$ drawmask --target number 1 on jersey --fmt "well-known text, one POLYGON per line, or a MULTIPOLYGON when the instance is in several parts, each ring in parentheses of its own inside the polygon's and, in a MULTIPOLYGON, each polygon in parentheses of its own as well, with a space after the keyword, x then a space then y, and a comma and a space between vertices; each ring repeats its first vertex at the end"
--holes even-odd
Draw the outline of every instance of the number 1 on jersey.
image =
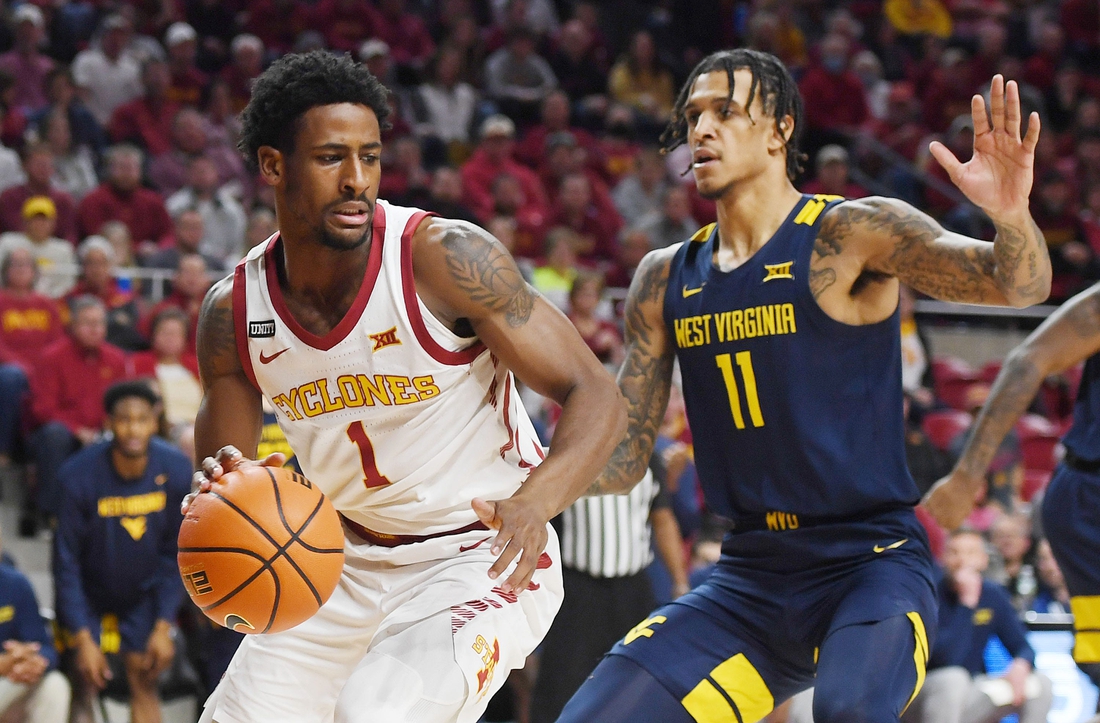
POLYGON ((361 421, 357 420, 349 425, 346 432, 349 439, 357 445, 360 455, 364 478, 364 484, 368 489, 386 486, 392 484, 390 480, 377 469, 374 448, 367 435, 361 421))
POLYGON ((749 351, 742 351, 737 353, 732 359, 729 353, 721 354, 716 357, 716 363, 722 373, 727 390, 731 410, 735 424, 738 429, 746 429, 737 381, 733 366, 733 360, 741 371, 750 418, 754 427, 763 427, 764 423, 758 397, 755 376, 749 351))

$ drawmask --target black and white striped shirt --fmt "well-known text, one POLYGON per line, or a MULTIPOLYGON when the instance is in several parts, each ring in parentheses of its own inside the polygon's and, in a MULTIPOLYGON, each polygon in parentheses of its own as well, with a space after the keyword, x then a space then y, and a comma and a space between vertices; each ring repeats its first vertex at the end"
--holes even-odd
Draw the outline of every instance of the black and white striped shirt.
POLYGON ((600 578, 623 577, 635 574, 646 568, 653 559, 649 521, 650 510, 660 488, 649 470, 644 477, 628 494, 583 497, 563 512, 558 526, 563 566, 600 578))

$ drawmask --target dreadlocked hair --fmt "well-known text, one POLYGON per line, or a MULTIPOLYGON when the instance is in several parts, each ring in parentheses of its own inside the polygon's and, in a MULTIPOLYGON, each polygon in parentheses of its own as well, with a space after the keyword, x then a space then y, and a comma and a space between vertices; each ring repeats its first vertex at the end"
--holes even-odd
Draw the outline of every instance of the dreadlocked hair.
POLYGON ((796 83, 782 62, 775 55, 745 48, 714 52, 698 63, 683 85, 675 102, 670 122, 660 136, 661 151, 666 154, 687 141, 687 123, 684 111, 688 96, 696 79, 703 74, 716 71, 725 71, 728 79, 729 91, 728 101, 732 101, 734 90, 734 74, 737 69, 749 69, 752 79, 746 104, 746 112, 759 91, 764 111, 774 117, 778 129, 787 115, 793 117, 794 127, 785 144, 787 173, 792 180, 801 172, 806 155, 799 150, 799 141, 803 125, 803 105, 796 83))

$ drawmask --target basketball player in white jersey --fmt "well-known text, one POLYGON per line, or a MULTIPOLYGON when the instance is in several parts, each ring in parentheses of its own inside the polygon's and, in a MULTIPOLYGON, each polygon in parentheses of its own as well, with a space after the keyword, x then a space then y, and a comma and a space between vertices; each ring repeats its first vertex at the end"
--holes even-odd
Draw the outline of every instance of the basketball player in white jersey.
MULTIPOLYGON (((258 78, 242 118, 242 149, 274 192, 280 232, 250 252, 234 274, 211 289, 200 317, 198 349, 205 394, 196 425, 196 455, 205 460, 196 478, 202 491, 225 472, 252 461, 260 437, 262 398, 270 401, 307 477, 324 491, 343 517, 347 537, 345 571, 334 595, 313 618, 285 633, 247 636, 203 712, 203 722, 250 723, 476 721, 511 669, 520 667, 550 626, 563 597, 557 541, 547 521, 571 504, 597 476, 625 428, 624 406, 615 385, 566 318, 527 286, 509 255, 493 237, 471 224, 436 218, 378 200, 380 135, 388 113, 385 88, 351 59, 319 52, 284 57, 258 78), (549 454, 541 448, 516 392, 513 375, 564 406, 549 454)), ((280 454, 261 463, 280 464, 280 454)))

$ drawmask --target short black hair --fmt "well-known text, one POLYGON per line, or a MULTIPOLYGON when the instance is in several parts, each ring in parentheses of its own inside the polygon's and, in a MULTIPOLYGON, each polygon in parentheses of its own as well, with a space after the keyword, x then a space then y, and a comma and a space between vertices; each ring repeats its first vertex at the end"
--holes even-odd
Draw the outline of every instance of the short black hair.
POLYGON ((107 389, 104 395, 103 402, 107 415, 112 416, 118 404, 125 399, 138 398, 146 401, 151 407, 155 407, 160 401, 158 396, 146 382, 139 380, 129 380, 116 383, 107 389))
POLYGON ((773 116, 778 128, 785 116, 790 115, 794 121, 794 129, 786 143, 788 177, 793 180, 801 172, 806 156, 799 149, 799 141, 803 129, 804 117, 803 105, 797 85, 782 61, 772 54, 745 48, 714 52, 699 62, 684 83, 675 102, 671 120, 659 138, 666 153, 687 141, 687 122, 683 111, 695 80, 706 72, 723 71, 727 74, 730 101, 734 92, 734 72, 738 69, 748 69, 752 75, 752 83, 749 90, 747 106, 751 104, 758 90, 765 112, 773 116))
POLYGON ((249 103, 241 114, 241 136, 238 147, 252 170, 258 169, 257 150, 263 146, 271 146, 285 153, 291 153, 301 116, 313 107, 342 103, 362 104, 373 110, 382 129, 389 129, 387 119, 390 114, 387 88, 361 64, 356 62, 348 55, 335 55, 327 51, 319 50, 306 53, 285 55, 277 60, 256 79, 249 103))

